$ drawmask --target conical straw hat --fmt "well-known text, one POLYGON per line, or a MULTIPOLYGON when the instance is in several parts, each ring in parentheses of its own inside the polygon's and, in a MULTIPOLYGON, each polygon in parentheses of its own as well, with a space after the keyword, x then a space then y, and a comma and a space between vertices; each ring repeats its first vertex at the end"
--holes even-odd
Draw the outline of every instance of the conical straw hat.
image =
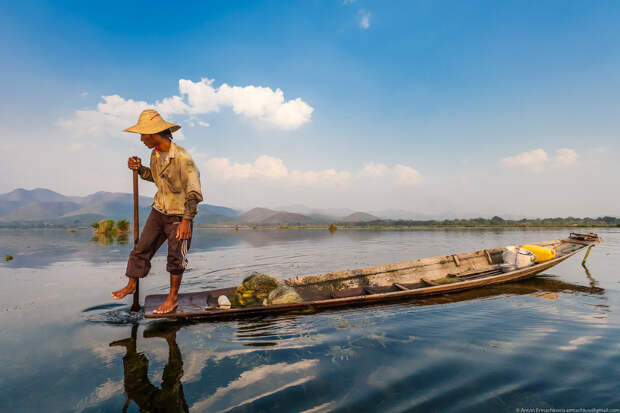
POLYGON ((144 134, 153 134, 161 132, 169 128, 172 133, 182 128, 180 126, 172 123, 166 122, 157 111, 150 109, 146 109, 140 115, 137 124, 126 129, 123 131, 144 134))

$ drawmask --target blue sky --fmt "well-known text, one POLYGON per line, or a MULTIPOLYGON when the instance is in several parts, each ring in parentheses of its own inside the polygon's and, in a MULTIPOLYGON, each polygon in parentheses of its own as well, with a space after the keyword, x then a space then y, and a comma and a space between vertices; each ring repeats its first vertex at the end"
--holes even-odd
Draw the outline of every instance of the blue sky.
MULTIPOLYGON (((7 178, 0 185, 1 193, 17 187, 46 187, 74 196, 102 190, 128 192, 129 174, 123 168, 129 153, 149 158, 134 136, 120 132, 120 124, 129 126, 140 114, 105 115, 97 108, 106 96, 119 95, 122 104, 130 99, 152 105, 177 95, 187 104, 192 95, 180 93, 180 79, 191 81, 190 87, 199 90, 201 79, 212 79, 211 87, 219 94, 222 84, 237 88, 234 97, 218 99, 217 111, 193 107, 164 114, 184 127, 177 142, 193 152, 201 168, 206 202, 242 207, 304 204, 313 207, 343 207, 373 211, 400 209, 431 215, 618 215, 618 193, 613 188, 620 169, 616 165, 620 79, 620 6, 617 2, 551 1, 532 2, 340 1, 311 1, 185 2, 177 6, 167 2, 14 2, 4 6, 0 21, 2 64, 0 82, 7 98, 0 101, 0 119, 7 128, 0 149, 13 155, 0 169, 7 178), (299 121, 287 120, 272 99, 280 88, 284 104, 299 98, 299 121), (250 95, 251 87, 270 88, 263 96, 250 95), (246 107, 246 101, 267 113, 262 117, 246 107)), ((145 195, 154 190, 143 184, 145 195)))

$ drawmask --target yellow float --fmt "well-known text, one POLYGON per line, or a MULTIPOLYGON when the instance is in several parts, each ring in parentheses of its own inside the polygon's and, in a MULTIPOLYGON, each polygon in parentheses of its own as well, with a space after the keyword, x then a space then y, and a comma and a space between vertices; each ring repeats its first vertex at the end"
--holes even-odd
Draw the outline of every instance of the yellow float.
POLYGON ((544 262, 556 258, 556 253, 555 249, 551 248, 542 247, 537 245, 530 244, 526 244, 521 246, 521 248, 525 249, 533 253, 536 257, 536 262, 544 262))

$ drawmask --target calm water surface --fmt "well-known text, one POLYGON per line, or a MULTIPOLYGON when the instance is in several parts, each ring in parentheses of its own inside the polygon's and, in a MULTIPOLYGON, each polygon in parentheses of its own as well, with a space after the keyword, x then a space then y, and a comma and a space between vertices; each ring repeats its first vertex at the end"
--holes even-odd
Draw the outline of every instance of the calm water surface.
MULTIPOLYGON (((620 230, 598 230, 606 241, 591 251, 587 269, 580 265, 583 252, 532 280, 439 297, 309 314, 293 314, 231 321, 184 323, 146 320, 128 315, 130 299, 115 303, 108 294, 125 283, 124 270, 130 246, 90 243, 91 231, 39 230, 0 230, 0 253, 14 255, 14 260, 0 263, 0 411, 92 412, 143 411, 247 412, 474 411, 514 411, 518 408, 620 408, 620 276, 619 272, 620 230)), ((195 230, 188 270, 181 290, 187 292, 234 285, 255 270, 281 278, 381 264, 497 246, 567 237, 569 229, 537 230, 340 230, 332 235, 326 230, 195 230)), ((164 248, 154 259, 152 273, 141 283, 142 295, 168 291, 164 248)))

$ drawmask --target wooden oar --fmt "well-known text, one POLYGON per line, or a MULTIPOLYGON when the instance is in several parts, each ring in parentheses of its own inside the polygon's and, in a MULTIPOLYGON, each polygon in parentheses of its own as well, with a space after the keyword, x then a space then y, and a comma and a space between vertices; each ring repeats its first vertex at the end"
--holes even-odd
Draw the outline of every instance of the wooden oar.
MULTIPOLYGON (((138 199, 139 201, 138 184, 138 171, 133 169, 133 197, 134 215, 133 222, 134 226, 133 230, 134 238, 134 248, 138 242, 139 236, 139 206, 138 199)), ((136 278, 136 286, 135 291, 133 295, 133 303, 130 310, 132 312, 136 312, 140 311, 139 294, 139 278, 136 278)))

